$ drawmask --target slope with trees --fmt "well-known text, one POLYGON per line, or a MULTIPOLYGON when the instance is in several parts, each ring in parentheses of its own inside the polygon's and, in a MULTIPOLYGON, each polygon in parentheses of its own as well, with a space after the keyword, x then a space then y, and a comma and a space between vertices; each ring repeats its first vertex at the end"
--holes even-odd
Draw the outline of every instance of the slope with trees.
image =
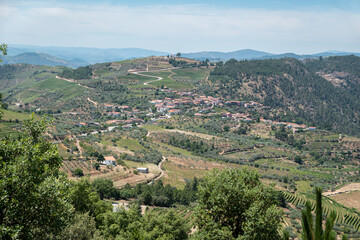
POLYGON ((360 104, 360 97, 357 90, 359 87, 359 77, 358 66, 360 62, 360 58, 353 56, 345 56, 319 60, 312 60, 305 63, 295 59, 286 58, 282 59, 270 60, 239 61, 232 59, 223 64, 218 64, 209 78, 212 84, 212 88, 219 96, 232 99, 251 99, 259 101, 270 107, 288 112, 294 112, 309 123, 313 123, 325 129, 332 129, 352 134, 358 134, 360 131, 359 122, 360 104), (317 73, 322 70, 325 71, 345 71, 347 77, 344 81, 344 86, 336 86, 332 82, 327 80, 317 73))

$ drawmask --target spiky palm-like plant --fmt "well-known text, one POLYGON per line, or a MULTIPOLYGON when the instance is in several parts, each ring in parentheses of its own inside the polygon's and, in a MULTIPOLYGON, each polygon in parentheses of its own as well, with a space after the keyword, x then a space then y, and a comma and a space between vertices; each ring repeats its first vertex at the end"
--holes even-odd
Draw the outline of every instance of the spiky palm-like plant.
MULTIPOLYGON (((336 214, 333 210, 330 215, 326 220, 325 226, 325 230, 323 230, 322 223, 322 193, 320 188, 316 188, 316 206, 315 215, 316 213, 315 222, 315 230, 314 228, 312 215, 311 210, 311 205, 309 201, 306 202, 306 208, 302 212, 302 226, 303 230, 302 235, 302 240, 336 240, 336 234, 333 229, 334 223, 336 216, 336 214)), ((347 240, 347 236, 343 234, 342 240, 347 240)))

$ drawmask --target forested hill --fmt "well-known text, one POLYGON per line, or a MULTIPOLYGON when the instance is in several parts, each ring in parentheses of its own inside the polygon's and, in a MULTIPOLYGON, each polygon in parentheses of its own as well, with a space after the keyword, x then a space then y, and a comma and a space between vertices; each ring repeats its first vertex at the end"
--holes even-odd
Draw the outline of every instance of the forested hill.
POLYGON ((231 99, 253 99, 273 108, 294 112, 300 117, 323 128, 329 128, 350 134, 360 134, 360 57, 353 56, 349 56, 322 58, 314 60, 301 61, 289 58, 269 60, 239 61, 232 59, 223 64, 219 64, 210 75, 211 88, 220 96, 231 99))

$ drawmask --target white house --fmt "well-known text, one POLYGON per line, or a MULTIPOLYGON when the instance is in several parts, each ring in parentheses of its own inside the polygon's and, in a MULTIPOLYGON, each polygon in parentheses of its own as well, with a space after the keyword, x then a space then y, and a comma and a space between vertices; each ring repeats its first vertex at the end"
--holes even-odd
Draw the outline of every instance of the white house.
POLYGON ((149 173, 149 169, 148 168, 144 168, 141 167, 137 168, 138 171, 142 173, 149 173))
POLYGON ((105 160, 101 163, 104 165, 110 165, 114 166, 118 165, 116 163, 116 159, 112 156, 108 156, 103 158, 105 158, 105 160))

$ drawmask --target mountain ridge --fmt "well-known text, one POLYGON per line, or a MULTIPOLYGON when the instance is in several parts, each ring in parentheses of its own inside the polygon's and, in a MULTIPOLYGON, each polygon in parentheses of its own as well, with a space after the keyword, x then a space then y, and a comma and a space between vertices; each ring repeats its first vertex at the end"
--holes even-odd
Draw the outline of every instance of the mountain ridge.
POLYGON ((360 56, 360 53, 351 52, 335 51, 329 51, 311 54, 302 54, 290 53, 292 52, 286 53, 276 54, 250 49, 245 49, 241 50, 227 52, 205 51, 200 52, 188 53, 182 53, 182 56, 199 60, 203 60, 208 59, 211 61, 226 61, 233 58, 237 60, 252 60, 273 59, 277 59, 287 57, 295 58, 296 59, 317 58, 321 56, 323 57, 336 56, 340 56, 351 55, 360 56))
MULTIPOLYGON (((101 48, 79 47, 68 47, 46 46, 23 45, 13 44, 9 44, 8 53, 8 57, 28 52, 35 52, 47 54, 70 62, 67 66, 77 67, 91 64, 108 62, 139 58, 153 56, 162 56, 171 55, 171 53, 162 51, 151 50, 142 48, 101 48)), ((183 57, 199 60, 222 61, 226 61, 233 58, 237 60, 277 59, 287 57, 291 57, 297 59, 316 58, 321 57, 351 55, 360 56, 360 53, 340 51, 335 50, 310 54, 298 54, 289 52, 287 53, 276 54, 268 52, 251 49, 241 49, 239 50, 226 52, 218 51, 201 51, 197 52, 181 53, 183 57)), ((30 64, 32 62, 24 62, 30 64)))
POLYGON ((68 61, 72 61, 76 60, 75 63, 80 66, 83 66, 91 64, 107 62, 123 60, 153 56, 160 56, 169 55, 170 53, 159 51, 151 50, 140 48, 111 48, 105 49, 97 48, 75 47, 59 47, 53 46, 45 47, 41 46, 9 44, 8 49, 8 56, 13 56, 24 53, 29 52, 39 52, 51 55, 57 58, 61 58, 68 61))
POLYGON ((75 68, 83 65, 87 65, 88 63, 80 59, 76 59, 66 60, 49 54, 38 52, 27 52, 12 56, 4 56, 3 59, 3 63, 1 64, 12 64, 23 63, 35 65, 39 65, 56 66, 60 65, 75 68))

